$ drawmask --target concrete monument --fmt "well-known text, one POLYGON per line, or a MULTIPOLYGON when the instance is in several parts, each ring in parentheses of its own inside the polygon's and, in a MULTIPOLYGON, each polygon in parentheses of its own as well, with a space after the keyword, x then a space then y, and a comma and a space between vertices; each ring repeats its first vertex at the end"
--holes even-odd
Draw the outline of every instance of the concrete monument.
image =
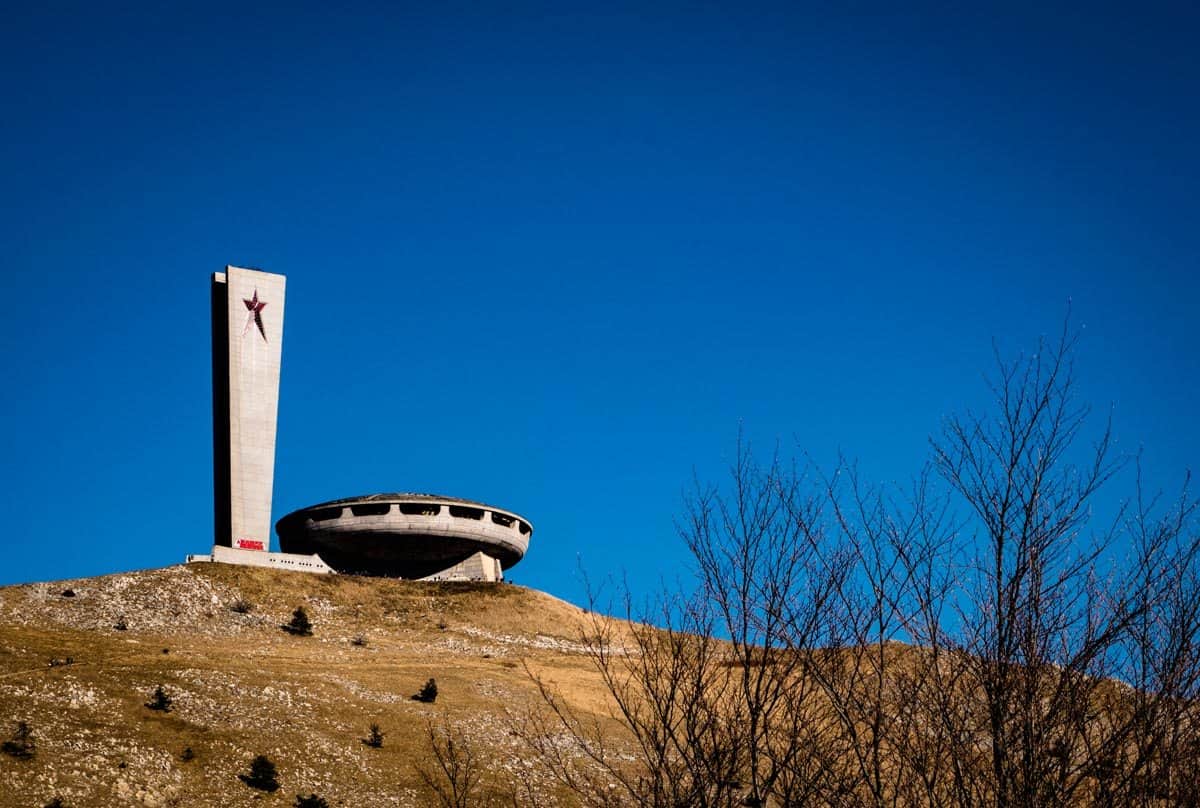
POLYGON ((281 275, 229 266, 225 273, 214 273, 211 286, 213 349, 215 532, 214 545, 269 552, 273 477, 286 279, 281 275))
POLYGON ((482 503, 451 497, 414 493, 384 493, 341 499, 310 506, 284 516, 275 526, 283 550, 298 554, 317 554, 338 572, 433 580, 502 580, 504 570, 519 562, 525 555, 533 529, 528 520, 513 512, 482 503))
POLYGON ((533 529, 527 520, 511 512, 467 500, 418 494, 380 494, 321 503, 289 514, 276 525, 284 552, 270 552, 272 494, 286 279, 281 275, 230 266, 222 273, 214 273, 211 283, 214 473, 214 543, 211 554, 188 555, 188 561, 212 561, 322 573, 338 572, 439 580, 501 580, 503 571, 523 558, 533 529))
POLYGON ((214 542, 211 554, 189 554, 187 561, 209 561, 317 572, 333 572, 318 556, 270 552, 272 495, 286 277, 257 270, 228 266, 224 273, 213 273, 210 286, 212 332, 214 501, 214 542))

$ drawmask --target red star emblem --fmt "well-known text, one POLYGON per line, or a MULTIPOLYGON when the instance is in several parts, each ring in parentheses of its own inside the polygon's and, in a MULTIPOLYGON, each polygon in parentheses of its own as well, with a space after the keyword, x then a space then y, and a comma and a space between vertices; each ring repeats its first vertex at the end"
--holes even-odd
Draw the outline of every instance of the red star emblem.
POLYGON ((264 340, 267 341, 267 339, 261 315, 261 311, 268 304, 265 302, 260 302, 257 293, 257 289, 255 289, 252 299, 242 299, 249 313, 243 332, 243 337, 253 321, 257 327, 264 340))

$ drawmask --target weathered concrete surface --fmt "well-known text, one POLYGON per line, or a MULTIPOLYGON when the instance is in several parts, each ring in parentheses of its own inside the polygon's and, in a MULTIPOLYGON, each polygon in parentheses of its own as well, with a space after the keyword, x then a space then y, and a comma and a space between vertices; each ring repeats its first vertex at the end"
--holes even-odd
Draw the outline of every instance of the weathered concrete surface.
POLYGON ((187 557, 187 563, 212 562, 271 568, 284 570, 325 574, 331 574, 336 572, 317 555, 305 555, 245 550, 214 545, 210 554, 192 554, 187 557))
MULTIPOLYGON (((276 526, 283 551, 318 555, 340 572, 381 575, 416 579, 439 575, 481 552, 506 569, 519 562, 527 551, 533 528, 527 520, 514 513, 481 503, 449 497, 409 493, 377 494, 332 501, 298 510, 280 519, 276 526)), ((480 570, 481 580, 492 580, 486 572, 480 570)))
POLYGON ((500 562, 496 559, 482 552, 478 552, 463 561, 439 572, 421 579, 425 581, 481 581, 494 582, 503 580, 503 574, 500 562))
POLYGON ((217 521, 214 544, 247 550, 269 550, 272 494, 286 279, 281 275, 229 266, 224 273, 215 273, 212 280, 213 319, 215 508, 217 521))

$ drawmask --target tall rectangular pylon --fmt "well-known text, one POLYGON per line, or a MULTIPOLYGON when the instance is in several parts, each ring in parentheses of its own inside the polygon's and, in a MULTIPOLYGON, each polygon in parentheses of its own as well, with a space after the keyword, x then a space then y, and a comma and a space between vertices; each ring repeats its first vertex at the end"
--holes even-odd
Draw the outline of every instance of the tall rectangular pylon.
POLYGON ((214 273, 211 285, 213 368, 215 545, 250 550, 269 551, 274 462, 286 278, 281 275, 229 266, 224 273, 214 273))

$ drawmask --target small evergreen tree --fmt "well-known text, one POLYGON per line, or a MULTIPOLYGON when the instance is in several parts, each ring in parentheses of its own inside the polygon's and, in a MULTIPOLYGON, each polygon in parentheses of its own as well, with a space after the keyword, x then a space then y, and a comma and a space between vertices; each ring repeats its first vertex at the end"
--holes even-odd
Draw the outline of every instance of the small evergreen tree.
POLYGON ((156 688, 150 701, 144 705, 151 710, 166 712, 170 712, 172 708, 172 699, 166 692, 160 683, 156 688))
POLYGON ((286 631, 291 634, 298 636, 311 636, 312 632, 312 625, 303 606, 299 606, 294 610, 291 622, 281 627, 286 631))
POLYGON ((0 747, 4 753, 19 759, 30 759, 36 754, 36 748, 27 722, 22 721, 18 723, 16 731, 10 740, 4 742, 0 747))
POLYGON ((384 735, 377 723, 372 723, 369 728, 369 734, 367 738, 362 742, 372 748, 382 748, 384 735))
POLYGON ((327 801, 314 793, 306 797, 301 795, 297 795, 296 800, 294 804, 294 808, 329 808, 327 801))
POLYGON ((412 695, 412 699, 420 702, 429 703, 435 703, 438 693, 438 689, 434 678, 431 677, 422 687, 417 694, 412 695))
POLYGON ((257 755, 251 763, 249 774, 239 774, 239 778, 247 785, 258 790, 269 792, 274 792, 280 787, 277 778, 276 765, 265 755, 257 755))

